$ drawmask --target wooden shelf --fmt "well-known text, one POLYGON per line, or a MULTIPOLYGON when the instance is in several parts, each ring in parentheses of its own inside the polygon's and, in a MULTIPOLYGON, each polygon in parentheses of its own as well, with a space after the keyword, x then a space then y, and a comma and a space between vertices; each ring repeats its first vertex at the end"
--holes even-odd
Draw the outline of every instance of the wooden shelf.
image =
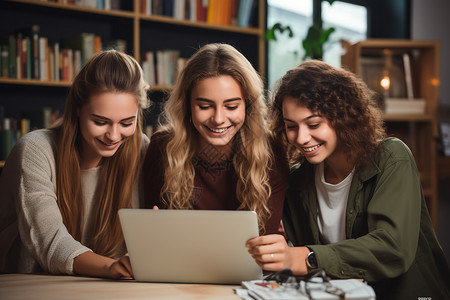
POLYGON ((34 79, 18 79, 4 78, 0 78, 0 83, 6 84, 21 85, 29 85, 48 86, 70 87, 70 82, 64 81, 45 81, 34 79))
POLYGON ((436 142, 438 135, 437 110, 439 98, 439 72, 440 46, 438 41, 426 40, 369 39, 350 46, 342 57, 342 65, 347 67, 361 77, 363 73, 363 58, 383 57, 384 50, 388 49, 394 54, 400 54, 407 53, 411 54, 411 62, 415 96, 426 100, 426 114, 384 114, 383 117, 386 123, 386 129, 389 136, 396 136, 403 140, 411 149, 418 167, 424 193, 435 230, 437 230, 438 193, 437 188, 437 147, 436 142))
MULTIPOLYGON (((52 2, 33 0, 9 0, 0 2, 0 36, 6 36, 24 28, 29 28, 33 23, 40 26, 40 35, 48 37, 49 45, 60 42, 62 38, 81 32, 91 32, 101 37, 103 42, 119 39, 127 41, 127 52, 140 63, 146 51, 156 51, 164 49, 180 49, 181 57, 188 58, 203 44, 214 42, 228 43, 236 47, 252 64, 259 72, 261 76, 265 79, 265 26, 266 0, 257 0, 257 27, 248 27, 230 26, 210 24, 206 22, 195 22, 188 20, 181 20, 166 16, 142 14, 139 9, 140 0, 122 0, 122 10, 107 10, 67 4, 63 4, 63 0, 52 2)), ((40 105, 53 107, 61 111, 71 82, 4 78, 0 77, 0 87, 2 91, 2 99, 7 99, 2 104, 5 108, 6 117, 20 118, 18 107, 26 100, 26 106, 40 105), (36 97, 32 102, 31 97, 36 97), (7 115, 12 111, 13 115, 7 115)), ((150 91, 158 93, 158 97, 171 90, 171 86, 152 85, 150 91)), ((149 118, 155 119, 155 114, 150 114, 149 118)), ((161 101, 153 96, 152 100, 161 101)))
POLYGON ((438 177, 441 179, 443 179, 450 178, 450 156, 437 156, 437 161, 436 159, 438 177))
POLYGON ((385 121, 394 122, 403 122, 407 121, 418 122, 430 122, 434 121, 434 117, 430 114, 421 115, 417 114, 383 114, 383 117, 385 121))
MULTIPOLYGON (((39 25, 39 35, 47 37, 49 45, 59 42, 64 38, 82 32, 91 32, 100 37, 103 43, 118 39, 126 41, 127 47, 126 52, 134 57, 138 62, 142 61, 144 54, 148 51, 154 52, 165 49, 175 49, 180 50, 181 57, 188 58, 201 46, 207 43, 218 42, 229 43, 239 50, 259 72, 261 76, 265 78, 265 36, 266 0, 257 0, 256 27, 241 27, 210 24, 206 22, 196 22, 157 15, 145 15, 140 12, 140 0, 121 0, 121 10, 107 10, 69 4, 63 4, 63 0, 52 2, 33 0, 5 0, 0 2, 0 37, 4 37, 35 25, 39 25)), ((68 89, 71 83, 67 81, 45 81, 33 79, 17 79, 0 77, 1 104, 4 108, 5 117, 21 120, 24 109, 36 109, 44 107, 50 107, 54 110, 63 111, 68 89)), ((150 85, 151 101, 156 102, 146 114, 146 125, 155 125, 162 106, 159 102, 163 101, 172 87, 164 85, 150 85)), ((0 162, 0 169, 4 165, 0 162)))

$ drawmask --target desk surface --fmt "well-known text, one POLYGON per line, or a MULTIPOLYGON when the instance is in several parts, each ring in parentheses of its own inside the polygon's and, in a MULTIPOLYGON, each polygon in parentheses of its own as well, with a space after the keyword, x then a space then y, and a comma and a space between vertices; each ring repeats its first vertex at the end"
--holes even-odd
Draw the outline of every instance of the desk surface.
POLYGON ((242 299, 233 292, 237 285, 185 284, 161 283, 151 283, 137 282, 133 280, 113 280, 85 277, 61 275, 13 274, 4 274, 0 276, 0 298, 3 300, 23 299, 46 300, 59 299, 57 300, 74 299, 186 299, 242 299))

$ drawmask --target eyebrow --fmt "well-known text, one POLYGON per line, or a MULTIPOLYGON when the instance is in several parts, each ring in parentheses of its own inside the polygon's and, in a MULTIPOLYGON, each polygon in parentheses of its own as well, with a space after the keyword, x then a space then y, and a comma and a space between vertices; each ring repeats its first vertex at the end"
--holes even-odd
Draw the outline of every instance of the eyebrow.
MULTIPOLYGON (((312 114, 314 115, 309 116, 302 120, 306 121, 313 118, 317 117, 321 117, 321 116, 317 114, 312 114)), ((287 118, 283 118, 284 121, 292 122, 294 123, 296 122, 292 120, 287 118)))
MULTIPOLYGON (((197 101, 207 102, 210 103, 214 103, 214 101, 206 98, 204 98, 199 97, 194 99, 197 101)), ((224 104, 225 103, 236 101, 241 100, 243 99, 239 97, 234 97, 236 98, 232 98, 224 100, 224 104)))
MULTIPOLYGON (((110 119, 103 116, 98 115, 94 114, 91 114, 93 117, 107 121, 110 121, 110 119)), ((132 116, 130 117, 119 120, 122 122, 125 121, 128 121, 136 119, 136 116, 132 116)))

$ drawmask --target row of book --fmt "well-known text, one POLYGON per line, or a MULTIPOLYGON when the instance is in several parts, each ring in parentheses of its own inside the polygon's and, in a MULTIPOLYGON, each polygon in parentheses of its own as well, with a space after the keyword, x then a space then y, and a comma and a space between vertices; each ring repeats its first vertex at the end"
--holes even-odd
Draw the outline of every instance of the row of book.
MULTIPOLYGON (((84 63, 97 52, 103 49, 101 37, 92 33, 80 33, 63 38, 61 41, 50 44, 48 38, 40 34, 38 25, 34 25, 30 27, 22 29, 3 38, 0 43, 1 52, 0 67, 0 77, 20 79, 30 79, 60 81, 71 81, 81 68, 84 63)), ((105 47, 114 48, 126 52, 126 40, 115 40, 108 43, 105 47)))
POLYGON ((144 75, 144 79, 152 86, 156 85, 165 86, 170 86, 174 84, 179 72, 184 66, 186 62, 186 59, 181 57, 179 50, 169 49, 163 49, 165 50, 149 51, 145 52, 143 57, 141 66, 143 70, 144 75))
POLYGON ((32 130, 40 128, 47 128, 57 120, 60 115, 59 111, 55 111, 48 107, 32 108, 23 110, 21 119, 5 117, 4 107, 0 106, 0 161, 6 160, 15 143, 24 135, 32 130))
POLYGON ((223 25, 230 25, 242 27, 257 27, 257 21, 258 0, 140 0, 140 13, 148 15, 159 15, 171 17, 182 20, 189 20, 195 22, 205 22, 210 24, 223 25))
MULTIPOLYGON (((120 8, 121 0, 62 0, 62 3, 72 5, 89 7, 93 8, 109 10, 119 10, 120 8)), ((41 0, 39 1, 52 2, 58 2, 58 0, 41 0)))

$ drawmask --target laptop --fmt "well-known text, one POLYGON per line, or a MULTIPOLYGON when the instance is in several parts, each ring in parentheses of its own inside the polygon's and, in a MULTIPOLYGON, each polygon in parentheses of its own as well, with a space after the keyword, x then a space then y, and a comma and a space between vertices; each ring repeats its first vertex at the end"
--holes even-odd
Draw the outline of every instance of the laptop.
POLYGON ((258 236, 257 214, 253 211, 192 210, 168 210, 134 209, 119 209, 119 216, 135 279, 138 281, 155 282, 200 283, 223 284, 239 284, 243 281, 262 279, 263 275, 262 269, 258 266, 245 247, 246 241, 258 236))

